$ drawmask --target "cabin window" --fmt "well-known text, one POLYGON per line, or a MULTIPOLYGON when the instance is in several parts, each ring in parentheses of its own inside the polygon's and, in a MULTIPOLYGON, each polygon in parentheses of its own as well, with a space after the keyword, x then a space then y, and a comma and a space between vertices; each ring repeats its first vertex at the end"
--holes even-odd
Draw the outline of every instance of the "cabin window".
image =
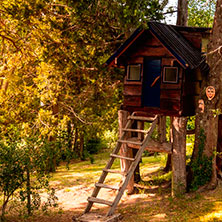
POLYGON ((178 83, 178 68, 176 67, 164 67, 163 76, 163 82, 166 83, 178 83))
POLYGON ((141 64, 136 64, 132 65, 128 65, 127 68, 127 80, 134 81, 140 81, 141 79, 141 64))

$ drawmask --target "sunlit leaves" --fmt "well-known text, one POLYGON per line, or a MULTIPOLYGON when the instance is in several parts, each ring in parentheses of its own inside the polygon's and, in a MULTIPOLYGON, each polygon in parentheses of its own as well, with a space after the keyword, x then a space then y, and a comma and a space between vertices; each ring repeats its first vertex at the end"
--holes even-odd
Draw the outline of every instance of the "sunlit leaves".
POLYGON ((191 0, 187 2, 189 2, 188 9, 188 22, 189 26, 208 27, 212 27, 215 10, 216 0, 191 0))
POLYGON ((0 108, 1 120, 4 124, 0 126, 1 132, 5 132, 9 124, 18 124, 20 128, 26 132, 28 127, 32 130, 28 132, 38 132, 43 135, 56 136, 63 127, 70 121, 74 127, 81 129, 87 134, 93 134, 101 132, 106 128, 111 126, 112 122, 116 119, 117 111, 121 102, 121 81, 124 75, 120 72, 112 71, 103 67, 104 62, 135 28, 141 25, 146 26, 146 22, 150 20, 159 20, 163 18, 162 11, 167 1, 148 0, 138 1, 126 0, 96 1, 34 0, 3 0, 0 6, 1 21, 0 31, 5 37, 0 37, 1 48, 0 59, 0 76, 5 76, 9 84, 6 94, 1 93, 0 98, 1 104, 0 108))

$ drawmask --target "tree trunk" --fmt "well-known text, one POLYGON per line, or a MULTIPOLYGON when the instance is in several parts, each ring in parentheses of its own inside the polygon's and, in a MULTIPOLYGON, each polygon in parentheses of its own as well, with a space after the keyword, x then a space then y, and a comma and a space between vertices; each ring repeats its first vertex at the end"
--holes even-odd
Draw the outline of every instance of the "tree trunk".
POLYGON ((6 196, 4 192, 3 204, 1 210, 0 221, 4 221, 5 219, 5 214, 7 205, 9 201, 10 195, 6 196))
POLYGON ((221 104, 222 104, 220 96, 222 92, 221 91, 222 73, 221 75, 222 65, 222 58, 221 53, 222 39, 221 35, 222 31, 222 0, 218 0, 217 2, 215 15, 212 35, 209 43, 208 50, 207 62, 210 68, 210 72, 208 80, 209 80, 209 84, 215 87, 216 94, 214 98, 208 102, 207 107, 211 113, 211 118, 207 119, 209 123, 209 129, 207 134, 206 143, 206 151, 207 149, 206 155, 213 155, 212 168, 212 175, 210 183, 210 188, 215 187, 217 183, 216 168, 216 158, 214 152, 217 146, 218 134, 218 128, 219 114, 217 111, 221 110, 221 104))
POLYGON ((188 1, 186 0, 178 0, 178 4, 177 11, 178 9, 177 16, 177 23, 176 23, 177 25, 186 26, 188 25, 188 1))
POLYGON ((173 138, 173 143, 172 164, 172 196, 176 196, 176 195, 185 193, 186 191, 186 129, 187 119, 186 117, 182 117, 178 118, 179 117, 173 117, 172 120, 173 120, 172 124, 173 138))
POLYGON ((161 114, 158 118, 158 136, 159 140, 161 143, 166 142, 166 116, 161 116, 161 114))
MULTIPOLYGON (((52 159, 49 158, 49 161, 47 169, 49 169, 46 171, 51 172, 55 172, 56 170, 57 162, 56 153, 55 155, 54 145, 51 143, 56 140, 56 138, 53 134, 53 136, 49 136, 50 148, 51 149, 53 150, 51 152, 53 156, 52 155, 52 159)), ((57 104, 55 105, 53 105, 52 108, 52 113, 54 116, 58 116, 59 110, 59 105, 57 104)), ((54 124, 57 124, 57 120, 56 123, 54 124)))
POLYGON ((78 155, 78 134, 79 136, 78 132, 78 128, 75 128, 75 134, 74 139, 73 152, 76 154, 74 155, 78 155))
MULTIPOLYGON (((173 117, 171 118, 172 124, 173 146, 173 151, 171 159, 172 163, 172 196, 176 196, 176 195, 185 193, 186 191, 186 184, 187 186, 186 179, 186 132, 187 118, 185 117, 173 117)), ((178 25, 185 26, 187 26, 188 10, 188 1, 186 0, 178 0, 177 26, 178 25)))
POLYGON ((67 133, 68 139, 67 137, 68 141, 68 148, 71 153, 72 151, 72 144, 73 132, 71 124, 71 121, 68 121, 67 126, 67 133))
POLYGON ((29 217, 31 214, 31 190, 30 177, 30 173, 28 165, 26 169, 27 177, 26 185, 27 197, 27 205, 26 205, 29 217))
MULTIPOLYGON (((141 159, 136 168, 134 172, 134 183, 139 183, 141 181, 140 170, 140 164, 142 161, 142 159, 141 159)), ((141 121, 135 121, 132 126, 133 129, 144 129, 144 123, 141 121)), ((137 138, 141 141, 143 141, 144 137, 143 133, 129 133, 129 137, 139 137, 137 138)), ((138 151, 138 149, 132 149, 133 158, 135 158, 136 155, 138 151)))
POLYGON ((219 116, 218 129, 218 135, 217 150, 218 156, 217 154, 216 161, 217 171, 218 175, 220 178, 221 180, 222 178, 222 115, 219 116))
MULTIPOLYGON (((199 108, 197 111, 196 120, 195 145, 193 154, 192 158, 192 162, 200 158, 199 151, 200 151, 201 143, 203 143, 203 149, 202 156, 205 160, 205 162, 210 161, 211 165, 211 169, 207 168, 205 170, 211 170, 211 174, 208 179, 207 177, 205 182, 209 182, 207 188, 211 189, 216 187, 217 183, 216 166, 216 158, 215 153, 217 145, 218 137, 218 120, 219 110, 221 110, 221 97, 220 99, 221 91, 221 82, 222 76, 221 72, 222 68, 221 51, 222 40, 221 36, 222 30, 222 0, 218 0, 217 2, 215 15, 213 28, 212 33, 208 47, 207 62, 210 68, 210 72, 204 81, 202 85, 201 94, 199 99, 202 99, 204 102, 204 113, 199 108), (209 85, 215 88, 215 97, 207 97, 206 93, 206 89, 209 85), (201 137, 201 133, 205 136, 201 137)), ((195 171, 192 168, 191 171, 194 178, 195 171)))
POLYGON ((82 132, 80 136, 80 140, 79 155, 81 160, 85 160, 84 149, 84 133, 82 132))

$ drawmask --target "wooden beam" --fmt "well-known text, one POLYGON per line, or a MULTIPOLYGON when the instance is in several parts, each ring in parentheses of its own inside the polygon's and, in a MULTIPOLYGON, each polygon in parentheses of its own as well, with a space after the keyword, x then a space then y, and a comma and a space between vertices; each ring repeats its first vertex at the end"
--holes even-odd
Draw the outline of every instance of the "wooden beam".
POLYGON ((187 133, 185 134, 190 135, 195 134, 195 129, 191 130, 187 130, 187 133))
POLYGON ((159 115, 158 118, 158 130, 159 140, 161 143, 166 142, 166 116, 159 115))
MULTIPOLYGON (((170 154, 172 153, 172 144, 167 142, 163 142, 163 143, 152 140, 151 139, 148 145, 145 149, 145 150, 153 152, 162 152, 170 154)), ((132 144, 128 143, 130 144, 127 144, 129 148, 135 149, 139 149, 140 147, 140 146, 132 144)), ((139 141, 137 137, 132 137, 134 138, 130 138, 127 140, 139 141)))

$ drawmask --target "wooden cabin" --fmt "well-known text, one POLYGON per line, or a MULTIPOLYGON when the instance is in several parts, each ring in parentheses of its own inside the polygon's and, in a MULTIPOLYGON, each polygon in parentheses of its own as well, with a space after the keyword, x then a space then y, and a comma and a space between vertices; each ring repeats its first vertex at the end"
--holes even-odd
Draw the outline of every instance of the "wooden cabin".
POLYGON ((125 68, 124 89, 124 100, 122 109, 130 112, 137 111, 144 111, 150 114, 160 114, 170 116, 190 116, 195 114, 195 101, 198 97, 200 90, 203 75, 209 71, 208 65, 206 64, 204 54, 209 36, 210 32, 210 28, 199 28, 187 27, 168 25, 156 22, 148 22, 148 29, 137 29, 106 62, 107 66, 125 68))

